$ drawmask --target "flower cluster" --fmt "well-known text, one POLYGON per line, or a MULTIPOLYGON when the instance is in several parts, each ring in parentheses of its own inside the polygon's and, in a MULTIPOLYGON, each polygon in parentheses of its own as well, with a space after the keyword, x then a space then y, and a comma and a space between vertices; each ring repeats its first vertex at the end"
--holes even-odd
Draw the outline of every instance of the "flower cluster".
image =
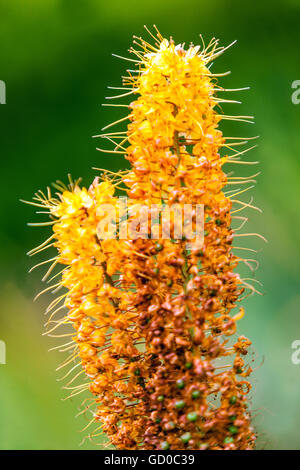
MULTIPOLYGON (((232 215, 252 205, 232 199, 239 192, 225 191, 230 184, 245 184, 252 179, 226 176, 223 166, 227 163, 242 163, 238 158, 244 151, 222 156, 220 150, 244 143, 243 139, 224 137, 218 127, 221 119, 236 119, 216 111, 218 104, 228 101, 217 97, 217 91, 226 91, 217 85, 217 75, 210 72, 209 63, 225 50, 214 39, 207 47, 175 45, 172 39, 168 41, 157 32, 153 46, 136 37, 137 49, 131 49, 138 74, 130 73, 124 79, 125 95, 136 94, 140 96, 129 105, 129 124, 126 132, 109 132, 100 136, 114 143, 114 150, 108 152, 124 153, 131 166, 129 170, 114 175, 107 171, 86 190, 75 183, 61 191, 56 198, 38 193, 35 204, 49 209, 53 225, 53 235, 34 252, 42 251, 51 242, 59 251, 46 275, 58 264, 65 265, 58 287, 65 287, 67 292, 50 304, 49 333, 64 324, 71 324, 75 330, 69 348, 74 350, 63 365, 71 364, 77 375, 68 382, 72 397, 89 388, 95 398, 96 407, 93 411, 93 418, 118 449, 229 449, 253 449, 255 441, 247 401, 250 384, 246 379, 252 371, 246 359, 250 342, 246 337, 236 335, 236 321, 244 315, 243 307, 235 312, 242 294, 255 289, 234 271, 240 261, 246 262, 251 267, 252 260, 243 260, 233 253, 233 240, 238 235, 232 227, 233 217, 246 221, 245 217, 232 215), (147 206, 198 205, 204 207, 204 240, 202 245, 192 244, 183 236, 180 240, 174 237, 176 218, 170 219, 171 235, 168 239, 159 231, 155 240, 151 235, 134 239, 100 238, 97 234, 97 227, 103 216, 99 208, 107 203, 119 210, 114 188, 124 189, 129 198, 128 214, 131 221, 137 221, 140 203, 147 206), (81 365, 89 381, 81 385, 72 385, 80 374, 75 368, 81 365), (56 320, 56 314, 66 307, 68 312, 62 319, 56 320)), ((238 116, 237 120, 248 120, 248 116, 238 116)), ((195 227, 195 211, 190 224, 195 227)))

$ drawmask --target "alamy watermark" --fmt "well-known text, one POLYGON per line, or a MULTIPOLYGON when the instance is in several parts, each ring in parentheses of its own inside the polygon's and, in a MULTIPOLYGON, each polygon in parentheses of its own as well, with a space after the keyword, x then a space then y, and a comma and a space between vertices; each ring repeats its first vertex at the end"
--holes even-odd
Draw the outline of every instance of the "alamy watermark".
POLYGON ((291 100, 293 104, 298 105, 300 102, 300 80, 294 80, 291 85, 291 88, 296 90, 292 93, 291 97, 291 100))
POLYGON ((204 204, 183 204, 175 203, 171 205, 165 204, 140 204, 126 197, 119 197, 117 205, 109 204, 103 204, 98 207, 97 214, 100 220, 97 226, 97 235, 100 240, 109 239, 121 239, 125 240, 146 239, 164 239, 183 240, 188 241, 187 249, 197 248, 201 249, 204 241, 204 204))
POLYGON ((291 347, 294 351, 292 352, 291 359, 292 364, 297 365, 299 365, 300 363, 300 340, 294 340, 292 344, 291 343, 291 347))
POLYGON ((0 80, 0 104, 6 104, 6 83, 4 81, 0 80))
POLYGON ((4 341, 0 340, 0 365, 6 364, 6 345, 4 341))

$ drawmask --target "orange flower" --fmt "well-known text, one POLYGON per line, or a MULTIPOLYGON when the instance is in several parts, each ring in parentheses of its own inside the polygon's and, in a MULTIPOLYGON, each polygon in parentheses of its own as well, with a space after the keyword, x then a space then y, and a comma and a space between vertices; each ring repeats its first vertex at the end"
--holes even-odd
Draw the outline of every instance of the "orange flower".
MULTIPOLYGON (((125 96, 132 94, 140 95, 129 105, 130 113, 127 117, 130 121, 126 132, 110 132, 101 136, 115 145, 113 152, 123 152, 132 169, 116 174, 103 170, 102 179, 97 178, 88 190, 72 183, 70 189, 63 189, 58 199, 38 193, 36 204, 48 208, 53 222, 53 235, 47 242, 53 241, 58 253, 46 276, 59 263, 65 266, 60 283, 68 291, 50 304, 51 321, 64 304, 69 312, 52 327, 49 321, 49 332, 62 324, 71 323, 76 332, 73 341, 74 352, 67 364, 78 358, 91 382, 72 387, 71 397, 88 388, 95 396, 94 420, 100 421, 112 444, 121 449, 253 449, 255 441, 246 399, 251 384, 243 379, 252 372, 246 361, 250 341, 240 336, 235 344, 231 337, 236 333, 236 321, 243 316, 243 308, 236 316, 232 312, 243 293, 254 288, 234 271, 241 261, 249 263, 254 260, 243 260, 233 253, 233 240, 238 235, 232 226, 235 211, 254 206, 238 201, 224 189, 233 184, 244 184, 252 179, 227 176, 223 168, 226 163, 237 163, 241 152, 222 156, 221 151, 243 143, 236 138, 225 138, 218 127, 221 119, 236 119, 216 112, 217 105, 228 100, 217 97, 218 91, 226 91, 215 82, 218 75, 210 71, 210 63, 227 48, 218 47, 218 41, 212 40, 207 47, 178 45, 165 39, 158 33, 153 46, 136 37, 137 50, 131 48, 138 73, 124 78, 125 96), (127 209, 132 226, 136 226, 143 211, 139 206, 169 208, 174 204, 183 209, 186 204, 204 206, 204 246, 190 245, 189 240, 166 237, 159 218, 157 239, 151 238, 151 227, 147 227, 147 237, 100 239, 97 227, 103 217, 100 208, 109 203, 119 213, 118 198, 114 194, 115 187, 125 190, 128 196, 127 209)), ((179 228, 178 220, 174 215, 170 220, 170 233, 174 235, 179 228)), ((195 210, 189 222, 190 229, 195 226, 195 210)), ((237 120, 248 120, 248 116, 238 116, 237 120)), ((45 248, 45 243, 35 251, 45 248)))

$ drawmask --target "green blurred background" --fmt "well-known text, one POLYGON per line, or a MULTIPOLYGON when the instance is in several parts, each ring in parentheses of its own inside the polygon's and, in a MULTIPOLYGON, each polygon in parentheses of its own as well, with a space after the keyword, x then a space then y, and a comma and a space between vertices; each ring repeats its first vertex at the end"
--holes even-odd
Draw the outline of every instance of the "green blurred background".
POLYGON ((7 343, 7 365, 0 365, 0 449, 80 449, 95 448, 89 441, 79 447, 83 435, 79 431, 88 422, 86 417, 74 418, 81 400, 62 401, 66 395, 57 379, 64 374, 54 371, 63 357, 47 350, 57 345, 57 340, 43 336, 44 310, 49 299, 45 298, 33 303, 32 299, 41 288, 42 268, 28 275, 28 270, 35 262, 24 254, 44 239, 50 231, 45 228, 28 228, 27 221, 38 221, 33 209, 20 203, 18 198, 29 199, 38 188, 43 189, 58 178, 64 180, 69 172, 75 177, 82 176, 85 185, 89 185, 96 173, 92 166, 114 169, 126 166, 122 158, 106 156, 95 151, 98 141, 91 139, 106 123, 124 114, 101 106, 107 93, 106 85, 119 86, 126 63, 112 57, 111 53, 125 55, 134 34, 144 34, 143 25, 157 24, 164 36, 172 35, 177 42, 199 42, 199 32, 207 40, 216 35, 224 45, 237 38, 238 43, 214 64, 214 71, 232 70, 232 75, 223 79, 221 84, 230 87, 252 86, 250 91, 236 93, 236 98, 244 102, 236 108, 225 108, 226 112, 255 115, 256 125, 228 123, 222 127, 225 135, 260 136, 259 145, 247 158, 260 161, 259 167, 242 168, 245 175, 261 170, 256 188, 252 190, 257 205, 263 208, 263 216, 248 210, 251 220, 246 231, 263 233, 270 241, 266 246, 259 240, 244 241, 244 245, 260 250, 258 258, 262 266, 256 276, 263 284, 264 295, 249 298, 245 303, 247 314, 239 325, 239 331, 253 340, 257 369, 253 375, 252 407, 259 436, 258 449, 300 449, 300 367, 291 363, 291 342, 300 338, 299 312, 300 308, 299 275, 299 149, 300 107, 291 103, 292 81, 300 79, 299 52, 300 35, 299 26, 300 0, 242 2, 235 0, 108 0, 0 0, 0 78, 7 84, 7 105, 0 105, 0 146, 1 150, 0 219, 1 288, 0 303, 0 339, 7 343))

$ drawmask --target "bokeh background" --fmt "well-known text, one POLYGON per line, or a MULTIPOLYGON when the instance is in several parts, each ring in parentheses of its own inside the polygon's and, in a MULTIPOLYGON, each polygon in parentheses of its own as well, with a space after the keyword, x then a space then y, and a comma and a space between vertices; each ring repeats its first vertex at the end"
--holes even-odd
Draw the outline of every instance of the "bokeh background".
POLYGON ((107 123, 123 114, 110 108, 101 108, 109 85, 118 86, 127 63, 112 57, 111 53, 125 55, 134 34, 144 34, 143 25, 157 24, 164 36, 172 35, 177 42, 199 42, 199 32, 207 40, 216 35, 224 45, 237 39, 238 43, 214 64, 214 71, 232 70, 232 74, 221 81, 222 85, 234 88, 251 85, 251 90, 234 94, 244 102, 237 108, 226 108, 226 112, 255 115, 255 125, 227 122, 222 128, 227 135, 260 136, 259 145, 246 158, 260 161, 259 167, 242 168, 245 174, 261 171, 257 185, 252 191, 255 203, 263 209, 262 215, 249 210, 249 232, 261 232, 270 242, 265 245, 260 239, 244 240, 244 245, 257 249, 261 266, 255 277, 263 283, 263 296, 254 296, 245 301, 246 315, 239 325, 239 331, 252 339, 257 368, 253 374, 251 400, 261 449, 300 449, 300 367, 291 363, 291 342, 300 338, 299 243, 299 222, 300 168, 299 149, 300 105, 291 104, 292 82, 300 78, 299 53, 300 32, 299 28, 300 0, 241 2, 237 0, 108 0, 0 0, 0 78, 7 84, 7 105, 0 105, 0 145, 1 153, 0 220, 1 289, 0 300, 0 339, 5 341, 7 349, 7 364, 0 367, 0 449, 77 449, 98 448, 88 441, 79 446, 84 434, 79 432, 88 422, 85 416, 74 418, 81 400, 62 401, 66 395, 57 379, 64 374, 54 371, 62 358, 57 352, 47 352, 59 341, 42 335, 45 318, 43 312, 49 299, 31 300, 41 288, 42 267, 28 276, 28 270, 35 262, 24 254, 41 242, 50 231, 46 228, 28 228, 25 223, 38 220, 32 207, 20 203, 19 198, 30 199, 35 191, 58 179, 66 181, 68 172, 75 177, 82 176, 85 185, 89 185, 97 173, 92 167, 120 168, 127 165, 119 156, 111 157, 96 152, 97 141, 90 138, 107 123))

